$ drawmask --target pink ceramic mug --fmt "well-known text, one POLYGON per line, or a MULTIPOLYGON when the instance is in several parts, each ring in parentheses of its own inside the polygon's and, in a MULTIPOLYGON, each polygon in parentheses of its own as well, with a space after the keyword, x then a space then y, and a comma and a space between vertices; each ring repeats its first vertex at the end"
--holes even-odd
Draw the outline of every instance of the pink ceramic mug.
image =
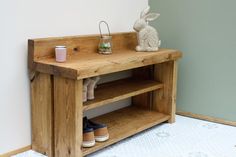
POLYGON ((66 61, 67 51, 66 46, 56 46, 55 49, 55 57, 57 62, 65 62, 66 61))

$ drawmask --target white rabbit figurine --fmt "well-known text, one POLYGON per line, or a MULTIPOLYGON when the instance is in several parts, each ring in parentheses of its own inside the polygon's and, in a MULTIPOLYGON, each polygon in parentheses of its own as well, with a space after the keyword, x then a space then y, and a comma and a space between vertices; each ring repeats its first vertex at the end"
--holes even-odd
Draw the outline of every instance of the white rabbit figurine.
POLYGON ((150 6, 149 6, 141 12, 140 19, 137 20, 134 25, 134 30, 138 32, 138 46, 136 46, 136 51, 158 51, 159 47, 160 47, 161 41, 159 40, 158 33, 155 28, 152 27, 148 25, 148 22, 154 20, 160 16, 160 14, 156 13, 149 13, 150 11, 150 6))

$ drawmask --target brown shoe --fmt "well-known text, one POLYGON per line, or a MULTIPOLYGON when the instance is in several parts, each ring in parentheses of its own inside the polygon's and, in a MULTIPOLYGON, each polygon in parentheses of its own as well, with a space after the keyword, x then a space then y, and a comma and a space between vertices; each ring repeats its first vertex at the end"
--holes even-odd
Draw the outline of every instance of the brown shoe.
POLYGON ((82 146, 87 148, 89 147, 93 147, 95 145, 95 141, 94 132, 93 128, 89 128, 85 122, 83 122, 83 141, 82 146))
POLYGON ((93 122, 92 121, 87 119, 87 117, 83 117, 85 118, 83 119, 87 124, 88 127, 93 129, 94 131, 95 141, 99 142, 103 142, 109 139, 109 135, 107 127, 105 124, 101 124, 93 122))
POLYGON ((99 142, 103 142, 108 140, 109 139, 109 135, 107 127, 108 126, 104 126, 104 127, 96 129, 95 131, 94 129, 95 141, 99 142))

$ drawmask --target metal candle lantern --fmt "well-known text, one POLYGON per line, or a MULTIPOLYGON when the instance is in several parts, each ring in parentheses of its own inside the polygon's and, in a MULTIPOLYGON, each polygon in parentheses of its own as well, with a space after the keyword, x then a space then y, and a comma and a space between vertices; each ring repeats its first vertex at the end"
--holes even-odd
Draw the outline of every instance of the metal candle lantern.
POLYGON ((108 25, 107 22, 103 21, 100 21, 99 24, 100 37, 100 41, 98 47, 98 52, 101 54, 111 54, 112 52, 112 36, 110 34, 110 30, 108 25), (101 25, 102 23, 106 24, 108 31, 109 34, 107 35, 103 35, 101 29, 101 25))

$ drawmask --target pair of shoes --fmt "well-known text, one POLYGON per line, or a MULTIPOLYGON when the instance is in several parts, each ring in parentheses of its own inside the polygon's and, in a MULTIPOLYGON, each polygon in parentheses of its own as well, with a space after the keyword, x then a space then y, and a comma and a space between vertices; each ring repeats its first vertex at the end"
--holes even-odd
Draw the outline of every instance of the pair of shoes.
POLYGON ((93 100, 95 98, 94 95, 94 90, 96 87, 97 82, 101 79, 100 78, 99 76, 96 77, 88 78, 84 80, 83 85, 83 102, 86 102, 88 100, 93 100))
POLYGON ((93 122, 85 117, 83 119, 83 141, 82 146, 85 147, 91 147, 95 145, 95 141, 99 142, 103 142, 109 139, 109 135, 107 127, 105 124, 101 124, 93 122))

